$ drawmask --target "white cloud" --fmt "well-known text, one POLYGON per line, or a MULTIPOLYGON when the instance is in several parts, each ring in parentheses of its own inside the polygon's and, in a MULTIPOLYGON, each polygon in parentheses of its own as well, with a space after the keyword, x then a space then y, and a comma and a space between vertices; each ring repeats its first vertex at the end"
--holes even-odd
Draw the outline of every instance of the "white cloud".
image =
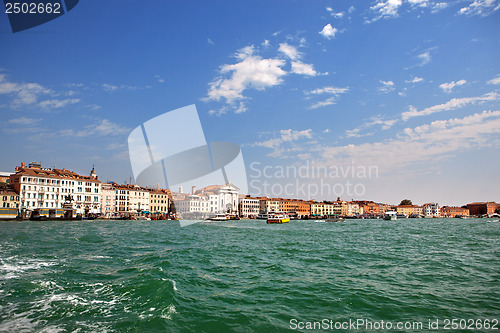
POLYGON ((310 76, 315 76, 320 74, 315 70, 313 65, 312 64, 308 64, 298 61, 292 61, 292 65, 291 72, 293 73, 305 75, 310 76))
POLYGON ((395 119, 385 119, 380 115, 376 115, 367 120, 364 120, 362 125, 354 129, 350 130, 346 130, 346 138, 355 137, 361 137, 374 134, 372 133, 360 134, 360 132, 372 127, 376 125, 380 125, 384 131, 385 130, 389 129, 399 120, 395 119))
POLYGON ((310 91, 306 91, 305 94, 309 95, 312 94, 316 95, 321 94, 334 94, 336 95, 344 93, 348 91, 349 89, 348 87, 342 88, 331 86, 326 86, 324 87, 315 89, 310 91))
POLYGON ((432 14, 437 13, 443 9, 446 9, 444 8, 448 7, 448 3, 442 2, 438 2, 440 3, 433 3, 432 7, 432 11, 430 12, 434 13, 432 14))
POLYGON ((85 129, 76 131, 72 129, 67 129, 59 131, 57 134, 61 136, 65 136, 84 137, 95 135, 100 136, 105 136, 112 135, 110 136, 126 134, 130 132, 130 129, 122 126, 116 123, 110 121, 106 119, 101 119, 95 123, 90 125, 85 126, 85 129))
POLYGON ((310 109, 314 109, 324 107, 330 105, 336 104, 337 98, 336 96, 328 98, 325 100, 317 102, 310 106, 310 109))
POLYGON ((5 74, 0 74, 0 94, 15 94, 17 98, 14 98, 13 103, 14 107, 22 105, 35 104, 37 100, 40 95, 52 94, 51 90, 40 85, 36 83, 22 83, 20 84, 8 81, 5 74))
POLYGON ((268 40, 266 40, 262 43, 261 44, 264 48, 268 48, 270 45, 270 41, 268 40))
POLYGON ((496 84, 494 85, 500 84, 500 73, 497 77, 492 79, 487 82, 487 84, 496 84))
POLYGON ((338 30, 337 28, 333 28, 331 24, 330 23, 326 25, 325 25, 321 31, 319 33, 326 38, 330 40, 330 39, 335 38, 336 33, 337 35, 338 30))
POLYGON ((340 94, 342 94, 346 93, 349 89, 348 87, 342 88, 331 86, 324 86, 326 87, 319 88, 309 91, 305 91, 303 92, 307 95, 315 95, 328 94, 333 95, 325 100, 317 102, 310 106, 311 109, 314 109, 331 105, 335 104, 340 94))
POLYGON ((69 99, 59 100, 53 99, 55 100, 46 100, 39 103, 39 106, 45 109, 55 109, 64 107, 68 105, 73 104, 80 102, 80 99, 69 99))
POLYGON ((489 93, 479 97, 459 98, 454 98, 447 102, 443 104, 436 105, 419 111, 414 107, 410 105, 410 110, 402 113, 402 119, 405 121, 411 118, 419 116, 423 116, 445 111, 449 111, 463 107, 469 104, 480 104, 488 101, 492 101, 500 99, 500 94, 493 92, 489 93))
POLYGON ((409 83, 414 83, 423 82, 424 80, 423 78, 416 76, 411 80, 407 80, 404 82, 409 83))
POLYGON ((283 157, 283 153, 287 150, 281 146, 285 143, 292 143, 299 140, 304 138, 308 139, 312 139, 312 130, 310 129, 299 131, 295 131, 291 129, 280 130, 280 136, 276 138, 254 143, 253 145, 267 148, 274 149, 270 156, 279 157, 283 157))
POLYGON ((105 91, 115 91, 119 89, 119 87, 118 86, 105 83, 101 85, 105 91))
MULTIPOLYGON (((227 104, 233 105, 238 100, 246 99, 242 93, 247 89, 265 90, 267 88, 281 84, 283 81, 282 77, 288 73, 281 68, 285 65, 285 61, 281 59, 270 58, 266 59, 254 54, 254 47, 250 46, 242 49, 236 53, 236 57, 240 62, 233 64, 227 64, 222 66, 220 70, 221 75, 209 84, 209 89, 205 101, 219 101, 223 98, 227 104)), ((241 109, 241 105, 238 109, 241 109)))
POLYGON ((454 87, 463 85, 467 83, 467 81, 465 80, 460 80, 456 82, 454 81, 448 83, 444 83, 438 86, 443 90, 443 91, 447 93, 451 93, 454 88, 454 87))
POLYGON ((484 112, 465 117, 433 122, 429 124, 406 129, 398 137, 379 142, 370 142, 357 145, 351 144, 338 147, 327 147, 322 149, 323 164, 334 163, 338 165, 355 161, 359 165, 375 165, 386 172, 410 165, 423 164, 427 162, 445 158, 458 151, 469 150, 492 145, 491 136, 500 134, 500 111, 484 111, 484 112))
POLYGON ((209 38, 207 38, 207 43, 212 45, 216 44, 209 38))
POLYGON ((378 87, 378 91, 380 91, 384 93, 387 93, 394 90, 395 89, 395 85, 393 81, 385 81, 381 80, 378 82, 382 83, 382 85, 379 89, 378 87))
POLYGON ((284 54, 289 58, 292 60, 296 60, 300 58, 301 56, 300 52, 295 47, 290 45, 286 43, 281 43, 280 42, 278 51, 283 53, 284 54))
POLYGON ((372 20, 375 21, 384 17, 394 17, 398 15, 398 10, 399 8, 402 4, 402 0, 388 0, 384 1, 380 1, 375 5, 371 7, 371 10, 377 12, 378 16, 372 20))
POLYGON ((40 119, 29 118, 25 117, 21 117, 19 118, 15 118, 8 121, 9 124, 22 125, 32 125, 40 121, 40 119))
POLYGON ((476 15, 487 16, 499 10, 500 8, 500 1, 496 0, 474 0, 469 6, 461 8, 458 13, 468 15, 476 15))
POLYGON ((407 0, 408 2, 409 3, 414 6, 427 7, 429 4, 429 0, 407 0))
POLYGON ((423 66, 427 64, 431 61, 431 56, 429 51, 427 51, 425 52, 420 54, 416 57, 421 61, 420 64, 417 66, 423 66))
POLYGON ((164 83, 165 81, 161 76, 157 74, 156 76, 155 74, 155 77, 159 83, 164 83))

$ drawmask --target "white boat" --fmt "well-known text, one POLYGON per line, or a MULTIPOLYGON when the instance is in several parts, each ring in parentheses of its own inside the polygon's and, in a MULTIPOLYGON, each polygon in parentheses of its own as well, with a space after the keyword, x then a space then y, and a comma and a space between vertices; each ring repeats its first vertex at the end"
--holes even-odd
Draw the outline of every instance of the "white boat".
POLYGON ((281 213, 278 213, 270 215, 269 216, 267 220, 267 224, 273 224, 278 223, 278 224, 291 222, 290 221, 290 219, 288 215, 281 213))
POLYGON ((134 218, 134 220, 149 221, 152 219, 146 216, 138 216, 134 218))
POLYGON ((387 220, 397 220, 397 213, 394 211, 386 211, 384 215, 384 219, 387 220))
POLYGON ((229 217, 225 214, 216 214, 216 215, 209 218, 209 220, 214 221, 225 221, 229 220, 229 217))

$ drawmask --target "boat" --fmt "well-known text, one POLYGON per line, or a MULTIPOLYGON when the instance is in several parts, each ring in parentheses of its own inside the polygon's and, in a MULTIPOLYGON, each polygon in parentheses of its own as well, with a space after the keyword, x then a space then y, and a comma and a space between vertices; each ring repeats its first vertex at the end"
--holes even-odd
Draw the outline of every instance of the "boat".
POLYGON ((138 216, 134 218, 134 220, 149 221, 151 220, 151 218, 146 216, 138 216))
POLYGON ((387 220, 397 220, 397 213, 394 211, 386 211, 384 215, 384 219, 387 220))
POLYGON ((323 220, 314 220, 314 222, 319 222, 323 223, 327 221, 323 220))
POLYGON ((345 221, 345 219, 340 217, 334 217, 330 218, 328 218, 327 217, 326 222, 341 222, 345 221))
POLYGON ((229 217, 225 214, 217 214, 213 216, 208 219, 208 220, 215 221, 225 221, 229 220, 229 217))
POLYGON ((408 218, 408 215, 401 213, 397 213, 396 216, 398 218, 408 218))
POLYGON ((268 219, 267 220, 267 224, 277 224, 286 223, 290 222, 290 219, 288 215, 281 213, 276 213, 278 214, 269 215, 268 219))

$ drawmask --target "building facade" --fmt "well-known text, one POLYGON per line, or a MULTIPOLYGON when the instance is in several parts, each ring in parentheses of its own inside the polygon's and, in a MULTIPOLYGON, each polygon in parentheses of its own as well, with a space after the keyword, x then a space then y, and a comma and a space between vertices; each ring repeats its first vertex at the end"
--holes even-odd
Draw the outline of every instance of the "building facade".
POLYGON ((101 213, 101 184, 93 167, 90 176, 84 176, 65 169, 58 169, 42 168, 40 164, 32 162, 27 167, 24 162, 16 168, 16 173, 10 177, 11 184, 20 197, 20 210, 28 214, 36 209, 49 210, 53 216, 58 216, 62 215, 63 204, 68 196, 72 199, 73 209, 74 214, 79 214, 84 215, 101 213))
POLYGON ((471 214, 469 214, 469 209, 461 207, 460 207, 445 206, 441 208, 441 217, 450 217, 448 218, 455 217, 467 217, 471 214))
POLYGON ((260 207, 260 200, 257 198, 253 198, 249 196, 246 196, 240 195, 239 202, 239 215, 242 217, 252 218, 256 218, 259 213, 260 207))

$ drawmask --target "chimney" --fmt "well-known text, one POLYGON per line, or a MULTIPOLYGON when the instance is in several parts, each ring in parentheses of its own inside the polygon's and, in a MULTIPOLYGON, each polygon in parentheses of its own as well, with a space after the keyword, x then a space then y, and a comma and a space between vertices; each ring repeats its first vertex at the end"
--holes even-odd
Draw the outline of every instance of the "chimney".
POLYGON ((196 186, 192 186, 192 195, 194 195, 196 191, 196 186))
POLYGON ((25 168, 25 162, 22 162, 21 165, 22 168, 25 168))

